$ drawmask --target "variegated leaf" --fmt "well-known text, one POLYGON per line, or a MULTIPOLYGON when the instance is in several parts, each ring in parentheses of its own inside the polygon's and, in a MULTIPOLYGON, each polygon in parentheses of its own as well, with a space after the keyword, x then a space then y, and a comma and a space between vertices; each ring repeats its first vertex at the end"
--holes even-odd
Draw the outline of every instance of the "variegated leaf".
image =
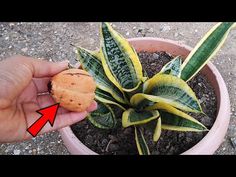
POLYGON ((144 83, 147 79, 148 81, 149 77, 145 69, 143 67, 143 77, 142 82, 144 83))
POLYGON ((208 129, 201 123, 195 119, 191 116, 169 105, 164 103, 157 103, 145 109, 150 110, 154 110, 158 109, 160 112, 160 113, 162 120, 162 128, 164 129, 180 131, 207 131, 208 129))
POLYGON ((135 126, 135 135, 136 145, 140 156, 141 155, 150 155, 150 152, 146 142, 143 135, 141 128, 135 126))
POLYGON ((188 56, 181 67, 182 68, 181 77, 183 80, 188 81, 200 71, 206 64, 216 53, 222 46, 226 39, 230 31, 234 24, 233 22, 222 22, 224 23, 219 23, 214 26, 200 41, 188 56))
POLYGON ((102 129, 111 129, 115 127, 117 122, 116 119, 115 115, 111 107, 106 104, 103 103, 99 101, 97 101, 98 105, 97 110, 94 111, 89 114, 88 117, 89 121, 95 126, 102 129))
POLYGON ((159 117, 157 121, 157 122, 154 132, 153 137, 153 141, 156 142, 158 141, 161 135, 161 117, 159 117))
POLYGON ((162 124, 162 129, 168 130, 181 131, 191 131, 196 132, 203 131, 207 131, 207 128, 206 128, 198 123, 194 122, 177 115, 172 114, 167 112, 162 112, 161 110, 162 124))
POLYGON ((107 92, 111 94, 115 100, 116 99, 118 102, 122 103, 125 103, 125 99, 122 92, 108 79, 103 69, 101 61, 98 58, 98 54, 94 54, 94 52, 78 47, 77 49, 78 55, 78 59, 81 64, 82 68, 88 72, 94 79, 98 88, 107 92))
POLYGON ((130 103, 134 106, 142 109, 144 106, 148 106, 153 105, 153 102, 158 102, 170 104, 172 106, 180 109, 186 111, 200 113, 198 112, 202 112, 202 110, 197 98, 191 88, 181 79, 175 76, 164 74, 158 74, 144 83, 144 93, 145 94, 141 93, 136 94, 131 98, 130 103), (144 101, 148 100, 152 102, 144 101))
POLYGON ((127 127, 133 125, 143 124, 155 119, 159 117, 159 112, 157 110, 151 111, 144 110, 142 111, 137 111, 131 108, 123 112, 122 119, 122 125, 123 127, 127 127))
POLYGON ((124 110, 126 110, 123 105, 117 103, 116 101, 112 96, 112 95, 107 92, 104 91, 98 88, 96 88, 95 93, 95 99, 101 102, 109 104, 113 104, 119 107, 124 110))
POLYGON ((161 71, 160 72, 160 73, 173 75, 174 76, 179 76, 181 72, 181 65, 182 61, 180 57, 181 56, 178 56, 176 57, 169 62, 164 66, 163 67, 161 71))
POLYGON ((102 23, 100 33, 101 31, 101 48, 103 56, 101 59, 104 70, 107 76, 118 88, 122 89, 127 92, 132 91, 139 87, 143 79, 142 67, 140 62, 138 56, 133 48, 126 39, 119 34, 107 23, 102 23))

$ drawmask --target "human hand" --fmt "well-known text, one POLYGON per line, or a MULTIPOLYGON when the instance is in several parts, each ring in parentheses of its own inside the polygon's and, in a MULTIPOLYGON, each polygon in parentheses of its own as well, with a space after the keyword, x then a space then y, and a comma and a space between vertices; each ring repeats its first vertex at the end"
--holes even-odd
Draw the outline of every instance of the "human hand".
MULTIPOLYGON (((40 116, 36 111, 42 108, 55 104, 52 98, 49 94, 40 94, 48 91, 47 84, 52 76, 64 70, 68 67, 68 62, 64 62, 56 63, 33 59, 28 57, 20 56, 15 56, 0 62, 0 142, 11 142, 25 140, 33 137, 27 132, 27 128, 35 122, 40 116)), ((84 112, 70 112, 60 107, 58 110, 53 128, 47 123, 40 132, 40 134, 54 130, 59 129, 77 122, 85 118, 87 114, 97 108, 95 100, 90 107, 84 112)))

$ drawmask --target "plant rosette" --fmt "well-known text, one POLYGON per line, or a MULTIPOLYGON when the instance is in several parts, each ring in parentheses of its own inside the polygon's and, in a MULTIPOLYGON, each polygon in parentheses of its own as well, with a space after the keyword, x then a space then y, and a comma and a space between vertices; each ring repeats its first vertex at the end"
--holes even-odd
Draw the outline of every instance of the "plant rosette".
MULTIPOLYGON (((121 120, 123 128, 130 127, 134 127, 134 136, 137 148, 140 155, 147 155, 151 154, 143 133, 143 125, 152 121, 156 124, 153 135, 153 141, 157 142, 161 135, 161 130, 183 131, 184 132, 189 131, 194 132, 209 131, 201 141, 183 154, 213 154, 222 142, 228 127, 230 115, 230 107, 229 98, 226 86, 218 70, 209 61, 220 48, 223 44, 229 32, 236 25, 233 23, 223 22, 215 25, 200 41, 193 49, 177 42, 165 39, 153 38, 139 38, 127 40, 117 32, 107 23, 102 23, 100 30, 101 40, 99 51, 90 51, 81 47, 77 47, 78 59, 82 68, 90 74, 94 79, 96 83, 95 99, 98 103, 98 109, 88 115, 87 119, 97 128, 104 129, 113 129, 117 127, 117 118, 112 106, 115 106, 123 111, 121 120), (214 125, 209 130, 200 122, 187 113, 205 114, 202 109, 200 104, 192 89, 188 86, 187 82, 193 78, 200 71, 205 75, 215 90, 217 99, 217 116, 214 125), (150 78, 147 75, 141 64, 137 52, 141 51, 153 52, 164 51, 176 57, 166 64, 159 73, 150 78)), ((96 154, 82 143, 74 134, 69 126, 60 130, 64 143, 68 149, 73 154, 96 154)))

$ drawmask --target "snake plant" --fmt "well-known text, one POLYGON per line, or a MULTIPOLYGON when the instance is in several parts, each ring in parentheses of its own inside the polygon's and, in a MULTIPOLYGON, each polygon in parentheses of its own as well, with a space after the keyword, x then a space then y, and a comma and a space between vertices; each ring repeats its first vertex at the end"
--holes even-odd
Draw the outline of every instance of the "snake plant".
POLYGON ((221 47, 234 23, 228 22, 223 22, 216 25, 208 32, 196 46, 182 63, 182 58, 178 56, 165 65, 159 73, 150 78, 146 75, 135 50, 123 36, 113 29, 109 23, 102 23, 100 27, 100 34, 101 38, 99 51, 91 51, 77 46, 77 51, 78 59, 83 69, 90 73, 94 77, 97 87, 95 93, 95 98, 98 103, 98 109, 88 115, 88 120, 95 126, 102 129, 112 129, 116 127, 118 118, 112 107, 118 107, 123 111, 121 123, 124 128, 131 126, 135 129, 134 137, 136 141, 137 148, 140 155, 145 155, 150 154, 143 132, 142 126, 151 121, 157 123, 153 132, 153 141, 157 142, 161 134, 161 130, 185 131, 200 132, 209 130, 201 123, 188 114, 188 112, 203 113, 201 106, 192 89, 188 86, 187 82, 196 75, 221 47))

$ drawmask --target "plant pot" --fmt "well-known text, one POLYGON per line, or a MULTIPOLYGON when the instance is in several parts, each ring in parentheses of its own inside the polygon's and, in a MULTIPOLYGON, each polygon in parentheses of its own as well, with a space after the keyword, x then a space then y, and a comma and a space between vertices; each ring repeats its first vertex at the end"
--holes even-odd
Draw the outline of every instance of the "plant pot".
MULTIPOLYGON (((181 154, 188 155, 198 154, 205 155, 210 155, 214 153, 218 148, 222 142, 227 131, 229 123, 230 117, 230 103, 229 96, 226 85, 222 77, 219 72, 213 64, 209 62, 201 71, 200 73, 206 77, 213 87, 215 91, 217 100, 217 116, 215 121, 212 127, 205 137, 194 146, 190 149, 181 154)), ((154 38, 134 38, 129 40, 130 42, 136 50, 138 52, 145 51, 149 52, 164 51, 174 56, 179 55, 185 59, 192 49, 191 47, 182 44, 178 42, 166 39, 154 38)), ((71 154, 76 154, 85 155, 89 154, 93 155, 97 154, 85 146, 74 134, 69 126, 59 130, 65 145, 71 154)))

